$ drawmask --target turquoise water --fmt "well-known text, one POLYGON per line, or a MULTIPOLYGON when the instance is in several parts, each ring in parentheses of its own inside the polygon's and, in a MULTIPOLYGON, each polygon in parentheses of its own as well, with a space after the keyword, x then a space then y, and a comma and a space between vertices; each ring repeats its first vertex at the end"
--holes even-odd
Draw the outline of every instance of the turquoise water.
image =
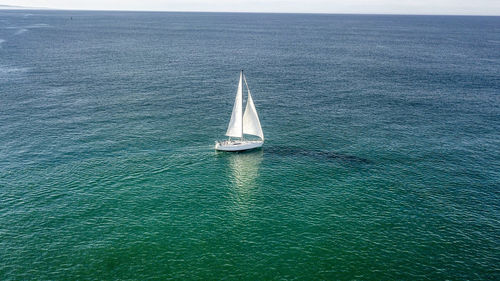
POLYGON ((500 17, 314 15, 16 11, 0 11, 0 280, 206 279, 223 280, 297 279, 302 280, 334 279, 388 280, 457 279, 488 280, 500 279, 500 17), (262 150, 236 154, 214 152, 214 140, 223 138, 229 120, 239 73, 244 68, 267 140, 262 150))

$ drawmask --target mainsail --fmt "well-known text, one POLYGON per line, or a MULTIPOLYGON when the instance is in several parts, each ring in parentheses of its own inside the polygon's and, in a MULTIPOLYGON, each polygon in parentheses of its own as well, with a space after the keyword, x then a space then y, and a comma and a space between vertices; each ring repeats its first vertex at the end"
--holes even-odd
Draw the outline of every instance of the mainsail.
POLYGON ((237 137, 241 138, 243 135, 242 106, 243 101, 242 92, 242 77, 243 75, 241 71, 240 75, 240 79, 239 81, 237 93, 231 117, 228 128, 226 134, 228 136, 233 137, 237 137))

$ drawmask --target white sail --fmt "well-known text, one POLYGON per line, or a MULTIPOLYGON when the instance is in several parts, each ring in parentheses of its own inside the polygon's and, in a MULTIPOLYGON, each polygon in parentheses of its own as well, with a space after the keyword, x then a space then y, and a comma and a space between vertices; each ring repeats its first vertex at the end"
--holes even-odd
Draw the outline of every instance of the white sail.
POLYGON ((242 108, 243 99, 242 94, 242 73, 240 73, 240 78, 238 86, 238 88, 234 105, 231 117, 228 128, 226 134, 226 136, 235 137, 239 137, 240 139, 243 135, 243 131, 242 108))
POLYGON ((248 97, 246 106, 245 111, 243 117, 243 133, 246 134, 258 136, 263 140, 264 140, 263 132, 260 123, 256 109, 254 105, 248 85, 245 77, 245 82, 248 92, 248 97))

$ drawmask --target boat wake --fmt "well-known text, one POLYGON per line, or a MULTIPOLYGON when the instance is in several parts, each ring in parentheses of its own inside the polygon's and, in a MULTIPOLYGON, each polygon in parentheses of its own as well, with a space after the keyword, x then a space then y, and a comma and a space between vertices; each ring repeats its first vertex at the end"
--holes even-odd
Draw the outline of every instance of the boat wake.
POLYGON ((373 163, 368 159, 351 155, 348 155, 334 152, 325 150, 318 150, 304 149, 299 147, 287 146, 270 146, 263 148, 265 154, 269 153, 282 156, 302 156, 315 158, 319 160, 337 160, 349 162, 365 163, 366 164, 373 163))

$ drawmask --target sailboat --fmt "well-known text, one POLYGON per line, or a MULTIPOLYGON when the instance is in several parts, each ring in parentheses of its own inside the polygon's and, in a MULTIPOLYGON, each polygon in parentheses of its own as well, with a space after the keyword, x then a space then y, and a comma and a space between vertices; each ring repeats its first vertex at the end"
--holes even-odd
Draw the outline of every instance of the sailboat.
POLYGON ((240 151, 254 149, 262 146, 264 142, 264 136, 256 109, 245 77, 241 70, 239 81, 238 88, 228 128, 225 135, 230 139, 223 141, 216 141, 215 149, 221 151, 240 151), (248 93, 246 107, 243 114, 243 81, 245 85, 248 93), (243 135, 251 135, 260 138, 256 140, 246 140, 243 135))

